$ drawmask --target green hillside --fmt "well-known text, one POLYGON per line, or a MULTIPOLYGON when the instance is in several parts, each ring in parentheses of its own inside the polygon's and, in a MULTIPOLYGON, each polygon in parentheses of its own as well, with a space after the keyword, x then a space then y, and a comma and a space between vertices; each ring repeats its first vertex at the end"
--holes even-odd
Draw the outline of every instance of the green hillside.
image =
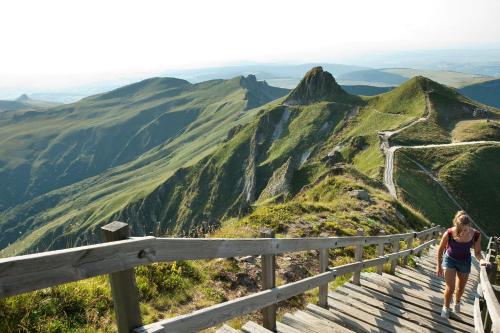
POLYGON ((201 128, 211 122, 218 122, 223 114, 238 117, 238 113, 259 106, 284 95, 287 90, 271 87, 249 75, 249 78, 238 77, 228 81, 216 80, 193 85, 183 80, 168 78, 153 78, 120 88, 104 94, 88 97, 74 104, 64 105, 37 112, 8 112, 0 115, 0 182, 6 186, 0 196, 0 211, 4 209, 50 191, 96 175, 108 169, 134 160, 147 151, 171 140, 194 127, 201 128))
MULTIPOLYGON (((208 110, 226 110, 226 112, 204 112, 178 135, 154 147, 128 162, 76 183, 53 191, 11 208, 0 215, 0 245, 5 246, 4 255, 29 251, 65 247, 71 244, 85 244, 98 241, 98 227, 112 220, 122 220, 131 224, 135 235, 189 234, 201 226, 220 226, 221 221, 250 214, 258 207, 289 202, 340 165, 350 165, 353 171, 378 183, 382 178, 385 158, 380 146, 379 132, 396 130, 426 115, 426 95, 432 105, 429 120, 416 125, 426 125, 418 132, 411 132, 411 127, 393 136, 398 139, 404 138, 409 143, 448 142, 453 138, 467 136, 471 139, 496 137, 496 124, 493 120, 483 124, 465 117, 472 108, 480 105, 461 96, 454 90, 422 77, 415 77, 389 92, 371 97, 353 96, 344 91, 330 74, 318 67, 308 72, 296 88, 286 96, 262 107, 244 112, 208 106, 208 110)), ((137 87, 132 86, 105 95, 105 99, 136 94, 137 87)), ((235 80, 199 84, 205 86, 220 84, 224 87, 234 85, 235 80)), ((422 209, 411 200, 406 200, 418 209, 422 209)), ((240 87, 245 79, 236 80, 240 87)), ((249 103, 244 99, 234 103, 249 103)), ((225 107, 231 107, 232 103, 223 103, 225 107)), ((499 111, 488 109, 492 115, 499 111)))
MULTIPOLYGON (((21 239, 14 248, 30 247, 34 240, 39 238, 48 239, 50 244, 57 242, 57 247, 64 247, 70 244, 78 244, 87 243, 95 226, 106 221, 129 202, 150 193, 154 188, 165 181, 180 167, 192 164, 211 153, 216 145, 225 140, 232 127, 244 124, 251 120, 257 109, 246 110, 246 103, 255 103, 256 96, 262 100, 264 96, 275 97, 271 93, 281 92, 261 83, 257 85, 259 89, 253 89, 251 98, 246 97, 251 93, 241 85, 255 84, 254 78, 238 78, 228 81, 211 82, 213 93, 217 90, 214 84, 220 88, 228 88, 229 95, 203 109, 197 119, 190 124, 180 133, 163 143, 147 151, 132 161, 110 169, 98 175, 36 197, 1 213, 0 218, 0 248, 21 239), (71 237, 66 239, 65 235, 70 233, 71 237)), ((203 89, 202 93, 210 93, 203 89)))
POLYGON ((480 145, 419 149, 405 149, 397 152, 395 180, 399 188, 399 193, 402 199, 418 209, 432 222, 448 226, 457 208, 444 192, 415 162, 419 163, 436 176, 450 192, 458 202, 473 218, 476 222, 490 234, 497 234, 500 230, 497 220, 500 212, 498 205, 500 198, 500 178, 498 174, 498 166, 500 162, 500 145, 485 144, 480 145))
MULTIPOLYGON (((468 136, 461 136, 456 130, 454 133, 455 128, 470 128, 471 124, 476 123, 486 123, 487 119, 499 119, 500 115, 500 110, 492 108, 466 98, 453 89, 439 84, 431 80, 421 77, 416 77, 423 90, 428 92, 430 106, 428 119, 418 123, 398 133, 391 137, 391 143, 398 145, 416 145, 436 143, 449 143, 456 139, 463 139, 469 141, 474 141, 483 139, 486 137, 494 137, 500 134, 497 127, 492 127, 488 129, 486 134, 482 131, 469 131, 468 136), (477 113, 477 110, 481 110, 485 113, 477 113)), ((480 125, 473 125, 476 126, 485 127, 480 125)))

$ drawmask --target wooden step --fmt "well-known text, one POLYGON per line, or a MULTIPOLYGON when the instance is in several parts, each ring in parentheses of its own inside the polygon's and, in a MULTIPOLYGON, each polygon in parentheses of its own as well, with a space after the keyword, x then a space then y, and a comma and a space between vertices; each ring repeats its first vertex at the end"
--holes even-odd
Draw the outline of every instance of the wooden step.
MULTIPOLYGON (((361 300, 357 297, 353 297, 354 292, 348 289, 340 288, 337 292, 331 293, 329 295, 330 299, 334 299, 345 304, 347 304, 362 311, 366 314, 370 314, 374 316, 388 321, 405 328, 411 331, 425 333, 432 333, 433 331, 408 320, 402 317, 402 310, 387 304, 385 306, 379 307, 373 304, 377 302, 366 301, 366 299, 361 300)), ((363 296, 359 297, 363 299, 363 296)))
POLYGON ((346 304, 333 298, 329 297, 328 303, 329 301, 330 310, 334 311, 338 311, 344 314, 357 318, 362 321, 366 323, 377 327, 389 332, 395 333, 406 332, 413 332, 415 331, 404 327, 397 323, 393 322, 382 316, 387 314, 382 311, 378 311, 379 315, 375 315, 371 313, 368 309, 361 310, 355 307, 346 304))
POLYGON ((327 310, 312 304, 308 304, 307 311, 312 314, 326 319, 337 323, 344 326, 349 329, 353 332, 366 333, 377 333, 381 330, 376 326, 365 322, 355 317, 336 310, 331 308, 327 310))
POLYGON ((276 322, 276 326, 277 330, 278 333, 301 333, 303 332, 299 330, 285 324, 281 322, 276 322))
MULTIPOLYGON (((423 288, 419 288, 417 289, 405 286, 398 283, 385 277, 380 276, 376 274, 368 273, 363 273, 361 276, 362 279, 367 280, 375 284, 380 285, 387 288, 391 288, 393 292, 398 292, 410 295, 417 298, 429 303, 432 303, 441 307, 442 307, 443 303, 443 295, 423 288)), ((469 304, 465 304, 461 307, 463 308, 462 313, 472 317, 472 308, 469 304)))
POLYGON ((273 332, 263 327, 252 321, 247 321, 249 322, 245 323, 241 329, 243 332, 248 333, 271 333, 273 332))
POLYGON ((240 333, 241 331, 235 329, 225 324, 223 326, 216 330, 216 333, 240 333))
POLYGON ((458 331, 463 332, 470 332, 472 327, 455 321, 442 318, 438 314, 402 301, 395 298, 371 291, 367 291, 365 288, 348 283, 342 287, 337 289, 341 292, 360 301, 385 310, 393 314, 432 330, 437 330, 440 332, 447 332, 449 333, 458 331))
MULTIPOLYGON (((363 287, 365 287, 367 291, 375 292, 409 303, 418 307, 423 310, 427 310, 432 312, 437 315, 440 315, 442 307, 442 304, 437 305, 422 299, 405 293, 400 290, 390 287, 386 287, 380 284, 373 283, 363 278, 362 283, 363 287)), ((473 319, 466 315, 462 316, 458 316, 451 312, 451 317, 455 320, 465 323, 469 325, 473 325, 473 319)))

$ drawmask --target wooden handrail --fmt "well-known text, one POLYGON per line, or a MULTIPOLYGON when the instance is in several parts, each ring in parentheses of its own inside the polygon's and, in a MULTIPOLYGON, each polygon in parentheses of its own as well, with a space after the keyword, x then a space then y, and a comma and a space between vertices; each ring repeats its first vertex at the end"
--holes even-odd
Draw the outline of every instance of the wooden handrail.
POLYGON ((201 239, 185 238, 176 238, 136 237, 125 240, 99 244, 0 259, 0 299, 25 292, 32 291, 92 277, 126 270, 142 265, 158 262, 236 257, 241 256, 275 254, 312 250, 329 249, 359 245, 370 245, 382 243, 391 243, 396 240, 406 240, 412 237, 425 237, 439 231, 437 226, 420 232, 381 236, 372 236, 364 237, 354 236, 344 237, 279 239, 263 238, 232 239, 210 238, 201 239))
MULTIPOLYGON (((330 282, 337 277, 358 271, 364 268, 372 267, 415 253, 415 249, 409 249, 389 254, 378 258, 346 264, 341 266, 334 267, 330 267, 329 271, 291 283, 215 305, 184 315, 164 320, 134 329, 134 333, 169 332, 194 332, 214 326, 236 317, 250 313, 272 304, 275 304, 330 282)), ((434 243, 436 240, 431 240, 418 247, 418 252, 434 243)))
POLYGON ((392 235, 312 238, 274 239, 270 233, 268 238, 227 239, 217 238, 198 239, 190 238, 172 238, 136 237, 114 241, 127 236, 128 227, 125 223, 115 222, 104 227, 107 243, 15 257, 0 259, 0 299, 5 297, 105 274, 110 274, 117 318, 122 318, 118 326, 120 332, 128 332, 141 323, 138 300, 130 295, 136 293, 133 268, 140 265, 166 261, 223 258, 253 255, 262 255, 265 277, 264 290, 255 294, 212 306, 186 315, 135 328, 134 332, 189 332, 204 329, 238 316, 265 308, 268 328, 272 329, 275 321, 276 303, 320 286, 320 303, 326 299, 327 284, 338 276, 354 272, 359 278, 359 272, 364 268, 382 265, 390 261, 394 263, 399 259, 418 252, 432 244, 435 240, 425 242, 416 247, 400 251, 397 246, 393 246, 394 253, 383 255, 383 244, 398 244, 403 239, 412 245, 414 237, 424 240, 436 236, 441 227, 436 226, 420 232, 414 232, 392 235), (319 250, 321 255, 321 274, 282 286, 276 287, 273 282, 274 268, 273 262, 275 255, 287 252, 319 250), (328 249, 337 248, 356 245, 356 262, 338 267, 328 267, 328 249), (369 245, 378 245, 382 250, 377 258, 366 260, 362 258, 363 247, 369 245), (133 306, 115 303, 126 299, 135 300, 133 306), (127 283, 127 293, 120 286, 127 283))
POLYGON ((476 297, 474 305, 474 318, 476 330, 477 333, 489 332, 500 333, 500 304, 491 285, 496 283, 497 264, 496 259, 496 255, 498 250, 497 245, 498 238, 494 237, 490 237, 488 243, 486 259, 490 264, 490 267, 480 266, 480 283, 477 289, 478 297, 476 297))

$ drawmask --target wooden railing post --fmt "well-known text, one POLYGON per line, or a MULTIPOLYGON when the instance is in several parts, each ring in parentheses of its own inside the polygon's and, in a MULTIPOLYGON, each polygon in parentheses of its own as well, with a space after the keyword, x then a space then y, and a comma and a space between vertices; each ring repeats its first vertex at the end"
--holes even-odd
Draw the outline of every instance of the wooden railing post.
MULTIPOLYGON (((358 262, 362 261, 363 253, 363 246, 364 242, 362 242, 355 246, 355 261, 358 262)), ((359 270, 354 272, 353 277, 353 284, 358 285, 360 285, 360 278, 361 270, 359 270)), ((363 236, 364 233, 362 228, 358 228, 357 231, 357 236, 363 236)))
MULTIPOLYGON (((385 243, 383 239, 382 241, 377 244, 377 256, 379 257, 384 256, 384 249, 385 243)), ((381 264, 377 266, 377 273, 380 275, 382 275, 383 271, 383 264, 381 264)), ((381 230, 379 233, 379 236, 385 236, 385 230, 381 230)))
MULTIPOLYGON (((325 308, 328 308, 328 283, 319 286, 318 302, 318 306, 325 308)), ((320 266, 319 273, 323 273, 327 271, 328 270, 329 260, 329 254, 328 249, 320 249, 319 252, 319 256, 320 266)))
MULTIPOLYGON (((413 249, 413 245, 414 237, 416 235, 414 235, 409 239, 407 241, 407 245, 408 249, 413 249)), ((406 266, 408 264, 408 260, 409 256, 405 256, 403 260, 403 266, 406 266)), ((413 229, 412 232, 414 232, 413 229)))
MULTIPOLYGON (((116 317, 117 325, 119 333, 128 333, 133 329, 142 325, 140 309, 134 269, 126 270, 109 274, 109 278, 116 317)), ((127 239, 130 235, 129 225, 122 222, 115 221, 101 228, 102 236, 105 242, 110 242, 127 239)), ((119 260, 119 255, 116 259, 119 260)))
MULTIPOLYGON (((397 239, 392 242, 392 251, 390 252, 394 253, 399 252, 400 248, 400 244, 399 239, 397 239)), ((398 263, 398 259, 396 258, 392 260, 391 259, 390 274, 394 275, 395 273, 396 267, 398 263)))
MULTIPOLYGON (((262 271, 262 290, 271 289, 275 287, 275 278, 276 260, 275 255, 271 254, 261 255, 262 271)), ((277 305, 273 304, 264 308, 263 308, 261 312, 263 317, 263 326, 267 329, 271 331, 276 332, 276 319, 277 305)), ((261 231, 260 236, 262 238, 275 238, 275 232, 270 230, 264 230, 266 231, 261 231)))

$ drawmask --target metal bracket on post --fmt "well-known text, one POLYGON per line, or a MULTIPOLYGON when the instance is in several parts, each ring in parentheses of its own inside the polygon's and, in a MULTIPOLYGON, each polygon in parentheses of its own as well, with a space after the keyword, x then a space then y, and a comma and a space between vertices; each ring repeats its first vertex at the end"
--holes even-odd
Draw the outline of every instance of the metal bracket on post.
MULTIPOLYGON (((276 259, 274 254, 269 254, 265 255, 261 255, 262 275, 262 290, 271 289, 275 287, 276 279, 275 281, 276 259)), ((263 327, 271 331, 276 332, 276 320, 277 304, 272 304, 262 309, 261 311, 263 318, 263 327)), ((265 231, 261 231, 260 236, 262 238, 275 238, 275 231, 267 230, 265 231)))
MULTIPOLYGON (((117 325, 119 333, 128 333, 133 329, 142 325, 140 309, 134 269, 126 270, 109 274, 109 278, 116 317, 117 325)), ((112 242, 127 239, 130 235, 129 225, 122 222, 116 221, 100 228, 104 242, 112 242)))

